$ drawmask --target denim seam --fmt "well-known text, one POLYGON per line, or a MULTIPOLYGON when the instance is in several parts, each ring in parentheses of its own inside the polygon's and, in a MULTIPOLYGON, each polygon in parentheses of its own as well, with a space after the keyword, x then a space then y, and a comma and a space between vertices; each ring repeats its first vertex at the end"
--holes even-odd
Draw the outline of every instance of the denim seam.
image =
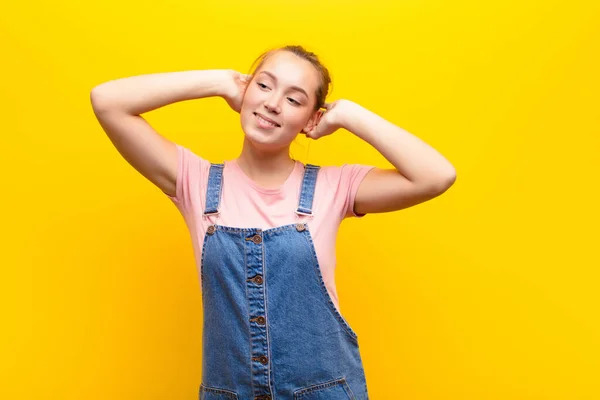
POLYGON ((347 381, 346 380, 342 386, 350 398, 351 400, 355 400, 356 398, 356 397, 350 387, 347 381))
POLYGON ((299 389, 294 392, 294 398, 296 399, 305 395, 312 393, 316 391, 322 390, 342 384, 342 385, 346 383, 345 377, 340 377, 342 378, 337 378, 329 381, 299 389))
POLYGON ((236 392, 229 390, 214 387, 205 385, 203 382, 201 385, 201 390, 203 390, 207 392, 212 392, 218 394, 222 394, 226 396, 230 397, 236 400, 238 399, 238 396, 236 392))
MULTIPOLYGON (((248 287, 249 283, 247 275, 248 265, 247 251, 245 243, 247 243, 243 239, 243 235, 240 235, 240 239, 242 242, 244 262, 244 275, 246 299, 246 303, 249 309, 249 304, 248 287)), ((255 388, 254 383, 254 369, 252 363, 253 363, 252 356, 250 359, 250 366, 251 380, 252 392, 254 393, 255 388)), ((251 329, 252 331, 251 321, 248 324, 249 329, 248 336, 248 348, 250 349, 250 353, 252 353, 252 334, 251 329)), ((232 233, 240 233, 235 231, 232 233)))
POLYGON ((270 394, 274 392, 271 384, 273 361, 271 349, 271 344, 270 340, 269 327, 268 305, 267 282, 266 263, 265 262, 266 258, 264 240, 264 235, 263 233, 262 250, 262 257, 261 264, 262 262, 263 282, 264 305, 266 322, 265 325, 265 329, 267 340, 267 346, 269 365, 268 382, 270 394))
POLYGON ((209 235, 205 233, 203 241, 202 251, 200 265, 200 269, 201 281, 202 281, 201 285, 202 293, 204 293, 203 287, 204 285, 204 266, 205 252, 207 247, 208 237, 209 235))
MULTIPOLYGON (((256 231, 256 228, 245 228, 215 224, 214 225, 216 229, 228 232, 234 232, 247 233, 251 232, 256 231)), ((262 231, 263 235, 268 235, 274 233, 285 230, 295 230, 297 223, 291 223, 280 226, 263 230, 262 231)))

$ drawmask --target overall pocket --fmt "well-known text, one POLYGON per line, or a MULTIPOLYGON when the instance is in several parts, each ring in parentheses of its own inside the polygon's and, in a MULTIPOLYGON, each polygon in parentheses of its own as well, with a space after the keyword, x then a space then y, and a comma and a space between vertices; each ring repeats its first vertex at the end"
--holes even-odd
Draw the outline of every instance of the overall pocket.
POLYGON ((203 384, 201 384, 199 392, 199 400, 238 400, 238 396, 235 392, 228 390, 219 388, 209 387, 203 384))
POLYGON ((355 398, 344 377, 299 389, 294 392, 294 400, 354 400, 355 398))

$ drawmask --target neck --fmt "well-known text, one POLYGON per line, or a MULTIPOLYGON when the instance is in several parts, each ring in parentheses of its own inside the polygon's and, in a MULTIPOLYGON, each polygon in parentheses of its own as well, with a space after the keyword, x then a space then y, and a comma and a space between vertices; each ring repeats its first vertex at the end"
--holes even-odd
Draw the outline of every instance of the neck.
POLYGON ((274 151, 263 150, 256 147, 245 137, 241 153, 236 161, 244 173, 250 178, 259 184, 266 186, 278 186, 284 182, 291 173, 295 165, 295 161, 289 155, 289 147, 274 151))

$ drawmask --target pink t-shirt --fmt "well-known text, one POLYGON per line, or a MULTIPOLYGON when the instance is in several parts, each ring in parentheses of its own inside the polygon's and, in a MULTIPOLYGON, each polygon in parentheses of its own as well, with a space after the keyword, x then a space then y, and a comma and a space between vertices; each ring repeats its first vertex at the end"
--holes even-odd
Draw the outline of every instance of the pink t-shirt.
MULTIPOLYGON (((176 196, 167 195, 181 212, 191 236, 199 279, 203 241, 207 227, 213 223, 239 228, 258 228, 263 230, 297 222, 297 209, 305 165, 299 161, 281 188, 269 189, 259 186, 242 171, 235 160, 224 161, 222 191, 218 216, 203 216, 205 204, 210 162, 197 155, 189 149, 178 144, 178 164, 176 190, 176 196)), ((364 177, 373 167, 359 164, 345 164, 341 166, 324 166, 319 169, 312 208, 313 217, 300 216, 301 220, 307 223, 314 245, 324 282, 330 296, 339 311, 339 306, 334 275, 336 263, 336 251, 335 246, 338 229, 343 219, 349 217, 363 217, 354 213, 354 201, 359 185, 364 177)))

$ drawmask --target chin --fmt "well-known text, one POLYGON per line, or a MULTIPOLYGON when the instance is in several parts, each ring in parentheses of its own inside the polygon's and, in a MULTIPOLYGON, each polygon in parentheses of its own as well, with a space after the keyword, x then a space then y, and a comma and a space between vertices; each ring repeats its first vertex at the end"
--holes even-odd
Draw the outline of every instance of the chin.
POLYGON ((276 135, 270 135, 267 133, 253 127, 247 127, 249 128, 243 129, 246 139, 252 143, 254 147, 267 151, 272 150, 276 150, 279 148, 283 147, 282 144, 278 143, 276 135))
POLYGON ((270 152, 274 152, 282 150, 290 146, 291 141, 285 141, 282 135, 272 132, 266 132, 250 124, 250 126, 242 127, 246 139, 256 148, 262 151, 270 152))

